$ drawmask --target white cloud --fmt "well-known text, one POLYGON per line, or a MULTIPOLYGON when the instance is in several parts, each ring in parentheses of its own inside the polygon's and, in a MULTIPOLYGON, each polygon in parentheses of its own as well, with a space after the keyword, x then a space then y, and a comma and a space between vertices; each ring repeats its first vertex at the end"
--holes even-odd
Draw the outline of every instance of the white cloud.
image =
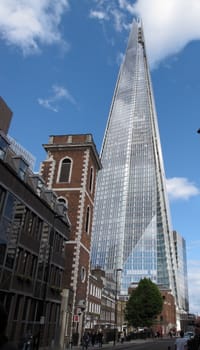
POLYGON ((53 85, 52 88, 52 95, 49 97, 45 99, 41 98, 38 98, 38 103, 45 108, 46 108, 54 112, 58 112, 59 110, 58 103, 62 101, 62 100, 66 100, 75 105, 76 105, 76 102, 72 95, 71 95, 67 89, 61 86, 55 85, 53 85))
POLYGON ((152 67, 154 66, 169 56, 174 55, 181 51, 189 42, 200 39, 200 0, 139 0, 135 1, 127 0, 109 0, 109 3, 103 0, 98 3, 97 7, 104 10, 110 18, 109 24, 113 20, 113 24, 117 30, 124 28, 128 28, 128 24, 133 16, 142 18, 145 35, 145 38, 148 56, 149 61, 152 67), (118 16, 118 25, 116 25, 116 21, 114 9, 120 11, 123 16, 118 16))
POLYGON ((101 11, 97 11, 91 10, 90 13, 90 17, 93 18, 97 18, 99 20, 108 20, 108 17, 106 13, 101 11))
POLYGON ((24 55, 31 54, 40 51, 40 45, 43 44, 47 45, 55 43, 60 43, 66 50, 67 44, 62 39, 61 34, 59 31, 59 25, 63 14, 69 7, 68 0, 59 0, 55 1, 47 0, 0 0, 0 38, 4 40, 9 45, 13 45, 20 48, 24 55))
POLYGON ((113 2, 112 0, 108 2, 104 0, 103 0, 99 2, 98 2, 94 11, 94 9, 90 11, 90 18, 94 18, 99 20, 101 22, 104 20, 108 22, 113 21, 113 24, 116 31, 120 32, 127 27, 126 21, 124 17, 126 15, 120 10, 119 6, 117 6, 115 1, 113 2))
POLYGON ((138 0, 133 7, 134 12, 141 16, 144 26, 147 50, 150 61, 154 65, 168 56, 177 53, 181 50, 191 41, 200 39, 200 0, 167 0, 163 1, 157 0, 138 0))
POLYGON ((199 195, 200 193, 200 191, 193 183, 189 182, 189 180, 185 178, 181 178, 176 177, 169 179, 166 180, 166 184, 168 195, 169 193, 169 198, 174 199, 188 199, 193 196, 199 195))
POLYGON ((119 32, 121 32, 124 28, 124 16, 121 12, 116 9, 113 9, 111 12, 112 15, 114 19, 114 23, 115 29, 119 32))
POLYGON ((124 58, 124 54, 120 52, 117 56, 117 57, 116 61, 119 66, 120 66, 123 61, 124 58))

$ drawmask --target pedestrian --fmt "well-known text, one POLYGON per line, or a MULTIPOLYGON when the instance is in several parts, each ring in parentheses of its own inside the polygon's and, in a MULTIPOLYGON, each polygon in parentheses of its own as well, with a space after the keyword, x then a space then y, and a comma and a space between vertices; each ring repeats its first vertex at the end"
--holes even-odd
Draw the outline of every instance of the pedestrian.
POLYGON ((95 346, 96 338, 96 334, 94 331, 91 336, 91 343, 93 347, 95 346))
POLYGON ((124 333, 122 332, 120 336, 121 343, 123 344, 124 340, 124 333))
POLYGON ((84 333, 82 341, 82 348, 87 350, 89 345, 90 338, 88 333, 84 333))
POLYGON ((102 332, 99 332, 97 336, 99 347, 102 347, 103 341, 103 336, 102 332))
POLYGON ((32 349, 34 350, 38 350, 39 340, 39 332, 37 333, 33 336, 32 345, 32 349))
POLYGON ((175 342, 175 350, 187 350, 187 340, 188 339, 184 338, 184 333, 181 329, 180 334, 180 338, 177 338, 175 342))
POLYGON ((3 304, 0 303, 0 350, 17 350, 17 348, 13 343, 9 341, 7 336, 6 335, 6 331, 8 319, 8 315, 3 305, 3 304))
POLYGON ((172 333, 170 329, 169 334, 170 338, 172 338, 172 333))

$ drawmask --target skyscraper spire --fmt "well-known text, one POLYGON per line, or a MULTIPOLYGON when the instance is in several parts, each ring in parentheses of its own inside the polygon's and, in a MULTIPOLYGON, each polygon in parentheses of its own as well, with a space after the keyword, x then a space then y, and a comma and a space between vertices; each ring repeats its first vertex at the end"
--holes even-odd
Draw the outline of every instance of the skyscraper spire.
POLYGON ((108 277, 115 279, 115 274, 118 269, 122 269, 120 280, 120 294, 127 294, 128 287, 133 282, 137 283, 142 278, 147 277, 157 284, 170 289, 176 294, 175 282, 173 278, 173 250, 170 217, 165 186, 165 177, 157 119, 146 53, 142 26, 140 21, 134 21, 130 35, 125 56, 118 76, 102 146, 101 157, 103 168, 98 175, 96 190, 95 206, 92 241, 92 264, 104 268, 108 277))

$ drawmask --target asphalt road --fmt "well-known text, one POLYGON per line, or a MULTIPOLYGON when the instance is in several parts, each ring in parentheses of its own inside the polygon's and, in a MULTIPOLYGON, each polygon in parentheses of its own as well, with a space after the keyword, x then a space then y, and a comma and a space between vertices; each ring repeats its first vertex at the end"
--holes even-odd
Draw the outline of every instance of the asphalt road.
MULTIPOLYGON (((92 347, 91 344, 88 348, 88 350, 174 350, 175 338, 172 339, 168 338, 164 338, 160 339, 154 338, 156 339, 137 340, 133 340, 129 342, 124 342, 123 344, 119 343, 118 343, 114 346, 112 342, 108 344, 103 344, 102 348, 101 348, 97 346, 92 347)), ((82 346, 73 346, 70 350, 85 350, 85 348, 83 349, 82 346)))
MULTIPOLYGON (((175 339, 171 340, 172 339, 156 339, 152 340, 146 340, 145 342, 137 343, 127 343, 122 346, 121 345, 121 350, 128 350, 132 349, 137 350, 174 350, 174 347, 175 339)), ((116 350, 120 349, 120 345, 118 348, 118 345, 116 350)))
MULTIPOLYGON (((144 341, 140 340, 128 342, 124 342, 123 344, 116 343, 118 344, 115 346, 109 345, 108 347, 105 343, 101 349, 102 350, 128 350, 174 350, 175 339, 165 338, 161 339, 148 339, 144 341)), ((90 350, 90 348, 87 349, 90 350)), ((93 349, 97 350, 94 348, 93 348, 93 349)))

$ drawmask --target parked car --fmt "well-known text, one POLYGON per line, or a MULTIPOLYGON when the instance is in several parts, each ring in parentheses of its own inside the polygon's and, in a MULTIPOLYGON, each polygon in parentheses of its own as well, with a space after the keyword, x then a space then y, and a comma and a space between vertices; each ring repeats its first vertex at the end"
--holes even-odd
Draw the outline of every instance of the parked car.
POLYGON ((194 338, 194 332, 190 331, 184 333, 184 338, 190 339, 194 338))

